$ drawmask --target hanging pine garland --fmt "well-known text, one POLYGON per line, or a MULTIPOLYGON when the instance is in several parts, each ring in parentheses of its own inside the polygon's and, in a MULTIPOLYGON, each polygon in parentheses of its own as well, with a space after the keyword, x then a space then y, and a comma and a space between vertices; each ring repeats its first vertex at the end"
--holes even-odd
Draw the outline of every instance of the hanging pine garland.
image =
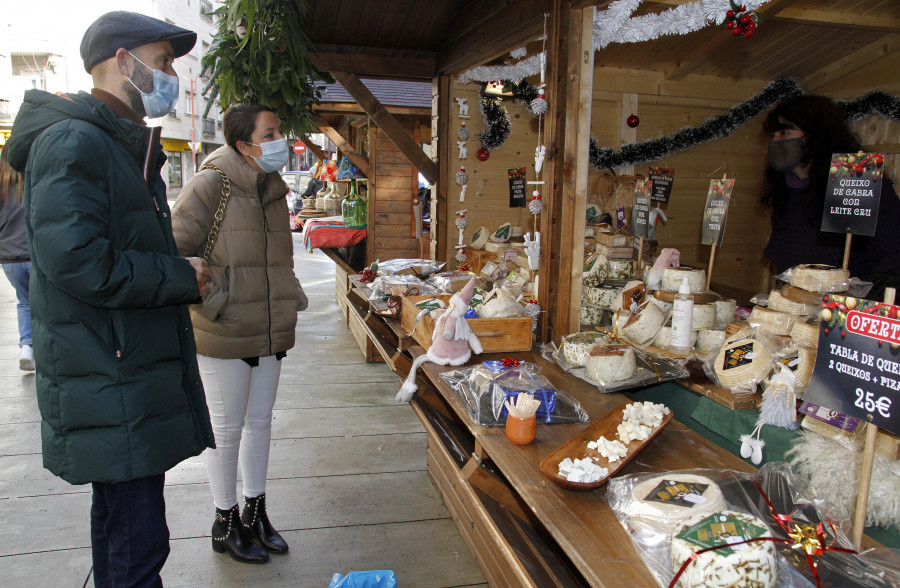
POLYGON ((837 105, 842 109, 849 120, 853 121, 858 120, 873 114, 878 114, 886 119, 896 121, 900 120, 900 96, 894 95, 878 90, 870 92, 859 98, 852 100, 843 101, 843 100, 836 101, 837 105))
POLYGON ((601 147, 592 136, 589 149, 590 163, 594 168, 600 170, 641 164, 665 158, 671 154, 686 150, 727 136, 775 104, 783 100, 804 93, 794 79, 778 79, 771 82, 758 94, 743 102, 732 106, 728 112, 710 118, 698 127, 685 127, 675 133, 657 139, 647 140, 622 146, 619 150, 609 147, 601 147))
POLYGON ((480 110, 484 118, 485 128, 476 134, 476 138, 481 142, 483 147, 489 151, 492 151, 501 147, 505 144, 511 131, 511 125, 507 109, 503 107, 499 98, 488 96, 482 96, 480 103, 480 110))

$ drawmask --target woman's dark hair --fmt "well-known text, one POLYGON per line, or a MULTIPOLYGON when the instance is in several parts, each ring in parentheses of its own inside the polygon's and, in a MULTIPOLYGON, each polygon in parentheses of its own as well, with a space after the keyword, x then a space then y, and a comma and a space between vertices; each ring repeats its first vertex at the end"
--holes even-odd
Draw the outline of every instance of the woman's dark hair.
MULTIPOLYGON (((805 135, 804 162, 810 162, 809 176, 812 198, 809 199, 810 207, 807 211, 808 220, 818 226, 821 221, 832 153, 855 153, 861 149, 860 141, 850 129, 844 112, 828 97, 813 95, 802 95, 786 100, 768 113, 763 125, 765 132, 772 133, 785 128, 779 117, 797 126, 805 135)), ((772 222, 786 209, 788 187, 784 175, 767 163, 761 203, 773 209, 772 222)))
POLYGON ((12 168, 8 162, 8 158, 6 145, 0 152, 0 207, 5 207, 11 198, 13 202, 16 206, 21 205, 23 194, 22 177, 16 170, 12 168))
POLYGON ((272 108, 259 104, 237 104, 229 107, 226 111, 223 117, 223 133, 227 144, 238 153, 237 141, 250 142, 251 136, 256 126, 256 120, 259 113, 266 111, 271 112, 275 112, 272 108))

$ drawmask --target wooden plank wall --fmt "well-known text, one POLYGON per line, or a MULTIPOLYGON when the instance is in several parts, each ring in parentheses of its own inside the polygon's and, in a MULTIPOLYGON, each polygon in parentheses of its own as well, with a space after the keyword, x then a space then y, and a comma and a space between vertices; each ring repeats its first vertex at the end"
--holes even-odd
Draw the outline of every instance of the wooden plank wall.
MULTIPOLYGON (((762 132, 762 114, 730 136, 671 156, 666 159, 636 166, 632 173, 646 175, 650 166, 664 166, 676 169, 674 189, 667 211, 670 220, 656 230, 660 247, 675 247, 682 252, 682 263, 703 266, 708 263, 710 247, 700 245, 700 227, 709 181, 725 172, 736 179, 723 246, 717 251, 713 281, 753 292, 767 290, 769 270, 761 254, 770 233, 769 212, 759 204, 768 137, 762 132)), ((758 93, 765 85, 766 81, 725 79, 708 76, 689 76, 683 81, 665 81, 664 73, 604 67, 599 64, 595 69, 592 120, 592 131, 602 146, 617 145, 628 141, 651 139, 674 132, 685 126, 695 126, 758 93), (632 111, 641 118, 634 137, 623 137, 623 121, 632 111)), ((877 117, 870 117, 853 125, 866 145, 877 145, 887 154, 886 163, 888 176, 898 177, 897 139, 900 124, 877 117)), ((589 186, 593 189, 601 172, 592 171, 589 186)), ((863 94, 844 91, 848 98, 863 94)), ((631 173, 628 168, 617 173, 631 173)), ((597 57, 602 64, 602 52, 597 57)))
MULTIPOLYGON (((413 205, 418 191, 418 172, 396 145, 380 129, 372 133, 375 142, 370 142, 370 153, 374 153, 374 163, 376 183, 374 204, 374 226, 370 226, 367 239, 372 241, 371 261, 398 258, 418 258, 418 244, 413 231, 414 222, 413 205)), ((428 118, 423 116, 420 120, 420 139, 424 142, 430 142, 428 118)), ((416 120, 407 117, 399 118, 412 137, 416 120)))
MULTIPOLYGON (((479 110, 479 93, 481 84, 476 81, 462 86, 454 77, 450 83, 451 100, 450 105, 449 144, 449 186, 447 190, 448 210, 445 258, 453 265, 458 241, 458 231, 455 226, 456 212, 463 208, 467 209, 468 226, 464 233, 465 244, 469 244, 472 234, 482 225, 493 231, 502 223, 509 222, 516 226, 522 226, 526 232, 534 230, 534 218, 526 207, 512 209, 509 205, 509 186, 507 169, 527 167, 527 180, 534 180, 534 150, 537 144, 538 120, 522 106, 509 98, 503 98, 503 105, 509 112, 512 129, 506 144, 498 150, 493 151, 487 161, 481 162, 475 156, 481 144, 474 136, 483 128, 483 118, 479 110), (469 118, 464 120, 471 134, 467 142, 468 156, 465 160, 458 159, 457 132, 460 127, 459 109, 455 101, 456 97, 468 98, 469 118), (465 203, 459 203, 460 188, 455 183, 455 175, 461 165, 465 167, 469 180, 465 203)), ((526 193, 528 201, 533 187, 529 186, 526 193)), ((538 83, 537 78, 527 80, 532 83, 538 83)))

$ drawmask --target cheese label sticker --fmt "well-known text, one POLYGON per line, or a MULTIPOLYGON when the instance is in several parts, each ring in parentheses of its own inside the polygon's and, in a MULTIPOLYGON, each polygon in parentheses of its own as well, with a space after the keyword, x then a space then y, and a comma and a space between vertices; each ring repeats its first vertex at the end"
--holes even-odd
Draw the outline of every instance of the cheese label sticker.
POLYGON ((723 370, 733 369, 741 366, 749 364, 756 355, 752 352, 753 348, 753 343, 749 343, 726 350, 724 357, 723 370))
MULTIPOLYGON (((677 537, 695 545, 699 548, 713 547, 725 544, 731 544, 743 542, 766 534, 766 529, 759 526, 742 521, 729 515, 719 514, 713 514, 694 525, 683 530, 677 537)), ((719 549, 713 552, 720 556, 726 557, 747 546, 742 545, 719 549)))
POLYGON ((676 480, 662 480, 643 500, 675 505, 687 508, 691 508, 697 505, 705 503, 706 499, 703 494, 710 485, 691 482, 684 482, 676 480))
POLYGON ((477 229, 472 238, 472 240, 473 242, 478 240, 481 234, 481 229, 477 229))

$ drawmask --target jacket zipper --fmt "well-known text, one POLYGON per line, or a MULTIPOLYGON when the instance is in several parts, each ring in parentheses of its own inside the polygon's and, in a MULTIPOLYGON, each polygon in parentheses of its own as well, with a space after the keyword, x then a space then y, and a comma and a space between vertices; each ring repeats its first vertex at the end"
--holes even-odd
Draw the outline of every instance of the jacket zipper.
POLYGON ((112 345, 114 349, 114 354, 117 359, 121 359, 123 355, 123 350, 116 333, 113 317, 109 315, 109 322, 110 334, 112 345))
POLYGON ((264 227, 264 256, 266 283, 266 295, 267 317, 268 355, 273 355, 272 348, 272 327, 271 306, 268 258, 268 223, 262 198, 260 198, 260 204, 264 227))

